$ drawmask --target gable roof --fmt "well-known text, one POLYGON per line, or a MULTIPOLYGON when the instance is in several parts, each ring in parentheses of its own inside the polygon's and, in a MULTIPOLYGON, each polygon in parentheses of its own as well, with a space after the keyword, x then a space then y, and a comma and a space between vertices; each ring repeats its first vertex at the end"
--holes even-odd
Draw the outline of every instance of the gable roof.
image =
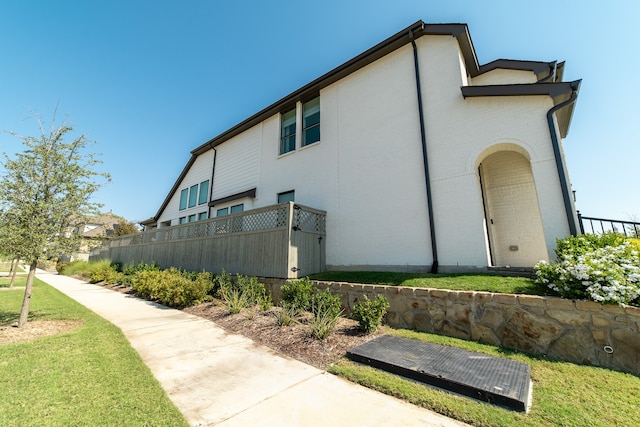
POLYGON ((448 35, 456 38, 463 56, 466 69, 469 76, 474 77, 498 68, 514 69, 531 71, 535 73, 539 82, 549 80, 553 82, 561 80, 563 63, 501 59, 493 61, 482 66, 478 64, 477 56, 466 24, 459 23, 439 24, 427 24, 420 20, 385 40, 270 105, 229 129, 218 135, 191 151, 191 157, 168 194, 155 216, 140 223, 144 225, 149 225, 155 223, 166 207, 198 155, 202 154, 282 111, 293 106, 299 101, 303 102, 318 95, 319 91, 398 49, 425 35, 448 35))

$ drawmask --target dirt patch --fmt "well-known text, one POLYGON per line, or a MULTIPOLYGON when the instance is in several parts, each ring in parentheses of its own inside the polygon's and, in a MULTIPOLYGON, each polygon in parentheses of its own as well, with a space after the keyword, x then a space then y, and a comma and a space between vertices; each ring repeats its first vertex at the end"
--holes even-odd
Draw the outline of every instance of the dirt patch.
POLYGON ((332 334, 324 340, 317 339, 309 335, 309 327, 310 314, 298 318, 296 324, 289 326, 278 326, 275 315, 281 308, 275 307, 268 311, 255 310, 253 318, 250 311, 246 310, 238 314, 230 315, 225 307, 219 302, 213 302, 187 308, 183 311, 211 320, 228 331, 246 336, 256 342, 279 352, 323 370, 343 357, 348 350, 375 338, 378 334, 364 334, 359 331, 357 322, 346 318, 340 318, 336 327, 332 334))
POLYGON ((82 320, 33 320, 26 323, 22 328, 12 325, 8 325, 0 326, 0 345, 11 343, 19 343, 31 341, 42 337, 54 335, 72 330, 82 325, 82 320))

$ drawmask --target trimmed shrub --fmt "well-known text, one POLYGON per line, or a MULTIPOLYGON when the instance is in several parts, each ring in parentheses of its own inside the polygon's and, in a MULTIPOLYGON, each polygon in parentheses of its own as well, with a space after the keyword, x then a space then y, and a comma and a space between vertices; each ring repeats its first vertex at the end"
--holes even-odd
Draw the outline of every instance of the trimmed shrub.
POLYGON ((198 273, 193 278, 187 277, 180 271, 174 268, 162 271, 152 270, 137 271, 131 280, 132 284, 132 289, 142 297, 158 301, 163 304, 168 306, 180 308, 200 303, 204 301, 208 298, 208 293, 213 286, 211 274, 206 272, 198 273))
POLYGON ((377 295, 376 299, 370 301, 365 294, 364 300, 357 303, 354 307, 351 317, 359 323, 359 328, 366 333, 370 333, 376 330, 382 324, 382 320, 389 307, 389 302, 383 295, 377 295))
POLYGON ((90 282, 93 283, 103 282, 107 284, 119 284, 122 278, 122 274, 118 272, 116 267, 109 264, 99 266, 92 271, 90 275, 90 282))
POLYGON ((281 288, 281 296, 283 304, 287 304, 291 307, 294 308, 300 312, 310 310, 311 300, 314 288, 309 278, 305 277, 305 278, 295 280, 285 283, 281 288))

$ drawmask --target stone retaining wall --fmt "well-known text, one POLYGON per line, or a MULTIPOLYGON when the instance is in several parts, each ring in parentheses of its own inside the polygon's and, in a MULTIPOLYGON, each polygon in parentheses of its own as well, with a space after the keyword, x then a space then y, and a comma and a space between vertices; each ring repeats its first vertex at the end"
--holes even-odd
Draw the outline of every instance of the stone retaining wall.
MULTIPOLYGON (((348 312, 366 295, 371 299, 380 293, 390 301, 390 307, 385 320, 392 327, 407 328, 429 332, 546 355, 577 363, 606 367, 640 374, 640 308, 615 305, 604 305, 589 301, 575 301, 560 298, 467 291, 453 291, 433 289, 313 281, 320 290, 327 288, 342 295, 344 308, 348 312)), ((275 282, 269 284, 275 301, 279 301, 281 287, 275 282)))

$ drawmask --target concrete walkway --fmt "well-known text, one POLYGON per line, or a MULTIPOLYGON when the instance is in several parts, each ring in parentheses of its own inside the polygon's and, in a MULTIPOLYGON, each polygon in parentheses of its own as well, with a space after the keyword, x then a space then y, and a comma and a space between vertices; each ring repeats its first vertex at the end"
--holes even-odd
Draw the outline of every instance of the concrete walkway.
POLYGON ((37 277, 69 296, 120 328, 190 424, 196 426, 390 426, 461 426, 465 425, 443 416, 343 380, 318 369, 282 355, 243 336, 228 333, 213 322, 179 311, 65 276, 38 271, 37 277))

